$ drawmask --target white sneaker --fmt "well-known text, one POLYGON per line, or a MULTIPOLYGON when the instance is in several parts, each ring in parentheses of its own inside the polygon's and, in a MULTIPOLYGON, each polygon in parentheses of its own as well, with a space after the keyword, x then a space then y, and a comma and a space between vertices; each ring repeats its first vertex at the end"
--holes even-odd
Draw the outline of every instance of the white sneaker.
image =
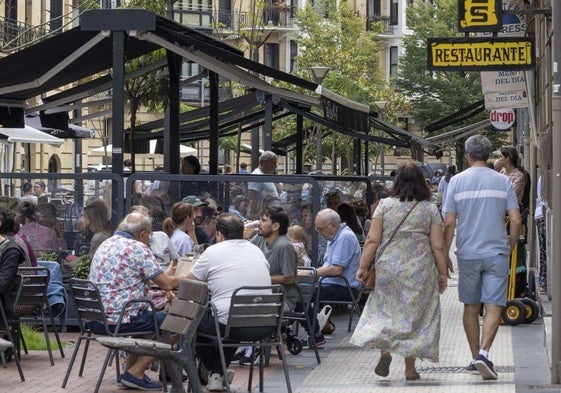
POLYGON ((223 379, 221 375, 217 373, 213 373, 209 375, 207 386, 208 391, 213 392, 221 392, 223 389, 223 379))

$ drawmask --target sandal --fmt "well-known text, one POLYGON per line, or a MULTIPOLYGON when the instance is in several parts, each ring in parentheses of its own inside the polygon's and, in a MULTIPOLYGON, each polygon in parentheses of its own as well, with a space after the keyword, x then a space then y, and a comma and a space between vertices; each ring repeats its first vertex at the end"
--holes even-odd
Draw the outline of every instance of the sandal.
POLYGON ((406 372, 405 375, 405 379, 409 381, 419 380, 420 379, 420 375, 419 373, 415 371, 415 373, 410 375, 409 376, 406 372))
POLYGON ((336 326, 332 321, 328 320, 321 332, 324 335, 330 335, 334 333, 336 329, 336 326))
POLYGON ((379 361, 375 369, 375 373, 380 376, 385 377, 389 376, 389 370, 392 359, 391 353, 387 352, 383 352, 380 357, 379 361))

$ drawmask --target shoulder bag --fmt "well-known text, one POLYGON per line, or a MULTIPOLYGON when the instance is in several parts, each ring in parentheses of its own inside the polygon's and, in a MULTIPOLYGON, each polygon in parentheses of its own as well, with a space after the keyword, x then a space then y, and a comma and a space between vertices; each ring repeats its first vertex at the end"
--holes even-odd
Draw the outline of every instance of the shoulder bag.
POLYGON ((365 292, 370 292, 374 289, 375 281, 375 264, 376 262, 384 251, 406 219, 414 209, 420 201, 416 201, 414 205, 411 208, 404 216, 401 220, 393 230, 390 236, 386 242, 380 247, 378 247, 376 254, 374 258, 370 263, 364 283, 365 292))

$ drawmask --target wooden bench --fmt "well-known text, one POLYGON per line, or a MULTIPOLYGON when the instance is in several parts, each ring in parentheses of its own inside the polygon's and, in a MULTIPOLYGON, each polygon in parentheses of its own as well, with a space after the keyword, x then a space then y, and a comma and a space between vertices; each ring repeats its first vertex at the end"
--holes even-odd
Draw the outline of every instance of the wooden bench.
POLYGON ((158 341, 134 338, 98 336, 97 341, 104 346, 126 352, 155 357, 164 361, 166 371, 170 376, 172 384, 170 393, 185 393, 182 378, 182 369, 186 370, 189 380, 189 385, 194 393, 203 393, 197 373, 192 345, 198 326, 208 307, 209 296, 207 283, 186 279, 181 281, 176 297, 172 301, 167 315, 159 330, 175 335, 179 335, 179 341, 173 346, 169 343, 158 341))

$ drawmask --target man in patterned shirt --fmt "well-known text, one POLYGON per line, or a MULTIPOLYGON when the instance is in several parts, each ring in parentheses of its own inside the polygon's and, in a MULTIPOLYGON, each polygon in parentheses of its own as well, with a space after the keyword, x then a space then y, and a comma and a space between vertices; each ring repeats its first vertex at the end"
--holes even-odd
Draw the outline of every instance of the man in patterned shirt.
MULTIPOLYGON (((164 290, 171 290, 177 288, 182 277, 174 277, 163 271, 149 248, 149 240, 152 232, 150 218, 138 212, 133 212, 126 216, 113 236, 102 243, 98 248, 92 260, 89 279, 98 285, 111 331, 115 328, 120 313, 126 302, 130 300, 147 298, 150 280, 164 290)), ((127 358, 126 371, 121 377, 119 382, 126 387, 144 390, 160 390, 163 385, 159 382, 152 382, 144 373, 153 361, 151 357, 144 356, 134 360, 127 358)), ((144 304, 136 304, 129 307, 124 315, 120 329, 120 333, 145 331, 150 332, 154 331, 152 312, 146 309, 144 304)), ((95 334, 105 334, 103 325, 95 322, 90 322, 89 327, 95 334)), ((156 313, 158 324, 162 323, 166 313, 156 313)))

